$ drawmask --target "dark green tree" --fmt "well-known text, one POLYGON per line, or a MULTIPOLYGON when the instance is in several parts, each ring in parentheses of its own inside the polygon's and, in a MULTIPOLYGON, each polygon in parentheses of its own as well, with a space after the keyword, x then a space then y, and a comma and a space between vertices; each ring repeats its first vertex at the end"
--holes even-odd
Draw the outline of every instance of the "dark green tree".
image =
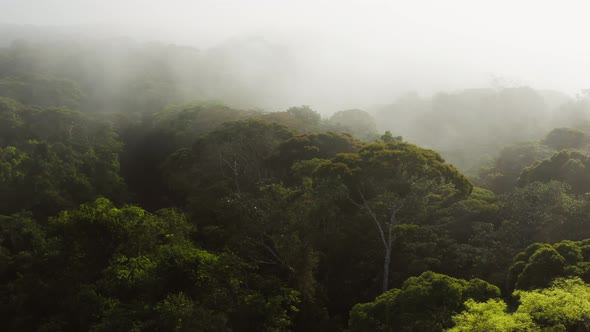
POLYGON ((349 324, 349 331, 440 331, 453 325, 451 317, 464 309, 463 303, 469 299, 473 299, 477 301, 482 301, 500 296, 500 289, 480 279, 473 279, 469 281, 458 279, 428 271, 417 277, 410 278, 404 282, 401 288, 392 289, 379 296, 372 302, 355 305, 351 310, 349 324))
POLYGON ((454 196, 459 197, 468 195, 472 189, 472 184, 451 165, 445 163, 441 156, 433 151, 422 149, 414 145, 406 143, 378 143, 364 147, 356 154, 340 154, 328 162, 323 163, 316 172, 316 177, 330 177, 340 179, 349 191, 349 201, 372 220, 384 249, 383 274, 382 283, 384 291, 388 289, 392 246, 396 239, 395 227, 404 223, 412 223, 412 214, 424 209, 433 192, 447 182, 450 186, 450 197, 454 196))
POLYGON ((537 162, 523 170, 518 180, 518 184, 521 186, 537 181, 541 182, 558 181, 564 182, 570 185, 575 193, 585 193, 590 191, 590 157, 586 154, 579 152, 566 150, 562 150, 549 158, 537 162))

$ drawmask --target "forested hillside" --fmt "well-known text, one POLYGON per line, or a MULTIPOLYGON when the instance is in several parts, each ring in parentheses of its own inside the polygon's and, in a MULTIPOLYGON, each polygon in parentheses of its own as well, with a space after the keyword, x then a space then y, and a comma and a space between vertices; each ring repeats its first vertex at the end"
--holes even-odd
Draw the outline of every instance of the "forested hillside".
MULTIPOLYGON (((186 47, 121 41, 41 43, 19 40, 0 50, 0 331, 560 331, 590 331, 590 94, 575 97, 524 87, 501 87, 438 93, 431 97, 409 95, 367 111, 350 107, 328 115, 303 104, 271 112, 254 106, 264 92, 254 93, 226 59, 233 53, 223 49, 204 51, 186 47)), ((266 68, 260 79, 276 71, 266 68)), ((272 48, 273 56, 282 56, 281 50, 272 48)))

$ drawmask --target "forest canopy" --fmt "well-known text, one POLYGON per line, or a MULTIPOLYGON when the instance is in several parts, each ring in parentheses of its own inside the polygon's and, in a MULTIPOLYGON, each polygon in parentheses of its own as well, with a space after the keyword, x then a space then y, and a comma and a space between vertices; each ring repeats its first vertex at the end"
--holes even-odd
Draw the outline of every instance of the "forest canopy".
POLYGON ((392 97, 391 103, 358 108, 354 104, 329 113, 303 99, 289 106, 261 107, 275 100, 264 94, 288 77, 277 63, 292 64, 282 48, 255 38, 208 49, 120 39, 53 41, 15 40, 0 47, 0 329, 4 331, 552 331, 590 331, 590 93, 574 96, 520 85, 443 91, 428 95, 409 94, 392 97), (257 89, 239 69, 253 71, 269 90, 257 89), (261 55, 252 64, 243 49, 261 55))

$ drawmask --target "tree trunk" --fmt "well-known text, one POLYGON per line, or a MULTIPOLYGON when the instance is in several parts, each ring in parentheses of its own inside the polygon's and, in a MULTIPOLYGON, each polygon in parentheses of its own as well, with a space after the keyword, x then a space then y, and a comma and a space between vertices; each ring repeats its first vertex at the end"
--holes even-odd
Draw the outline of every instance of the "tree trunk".
POLYGON ((382 291, 384 292, 388 290, 388 284, 390 265, 391 256, 391 252, 390 248, 386 248, 385 251, 384 261, 383 272, 383 282, 382 287, 383 287, 382 291))
POLYGON ((359 207, 366 209, 374 222, 378 231, 385 250, 383 269, 383 279, 382 288, 383 292, 388 290, 389 273, 391 261, 391 251, 395 237, 393 233, 393 228, 397 223, 396 215, 403 205, 403 202, 399 203, 394 203, 392 209, 389 222, 385 224, 387 233, 386 234, 383 227, 374 211, 370 207, 361 190, 358 191, 363 201, 362 205, 354 202, 351 198, 352 202, 359 207))

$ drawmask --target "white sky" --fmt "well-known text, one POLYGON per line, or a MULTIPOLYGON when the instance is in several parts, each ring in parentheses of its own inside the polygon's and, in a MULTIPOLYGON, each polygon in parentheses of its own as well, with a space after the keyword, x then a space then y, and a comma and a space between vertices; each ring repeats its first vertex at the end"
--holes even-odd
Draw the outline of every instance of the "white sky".
POLYGON ((97 25, 137 37, 208 47, 233 37, 257 35, 288 46, 293 50, 316 92, 325 96, 345 97, 343 102, 361 104, 385 102, 396 94, 411 90, 427 94, 439 90, 449 90, 488 85, 492 76, 506 77, 539 88, 556 89, 571 93, 590 87, 590 1, 504 0, 430 0, 383 1, 309 0, 93 0, 0 0, 0 22, 42 25, 97 25))

